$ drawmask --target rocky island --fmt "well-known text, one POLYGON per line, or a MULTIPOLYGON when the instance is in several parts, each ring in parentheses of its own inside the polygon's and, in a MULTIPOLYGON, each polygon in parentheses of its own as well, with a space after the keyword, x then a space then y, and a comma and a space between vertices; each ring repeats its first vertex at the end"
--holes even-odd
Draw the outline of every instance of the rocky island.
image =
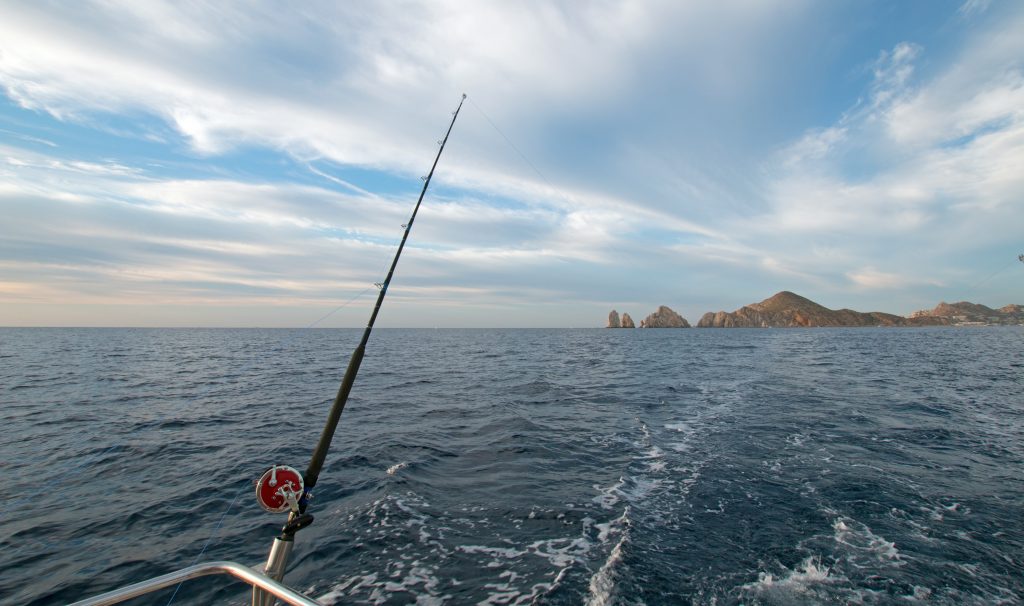
MULTIPOLYGON (((658 310, 651 314, 641 321, 640 328, 690 328, 689 323, 677 313, 666 306, 659 306, 658 310)), ((613 309, 609 314, 606 328, 635 328, 635 324, 628 313, 623 313, 621 318, 616 310, 613 309)))
POLYGON ((654 312, 641 321, 641 328, 691 328, 687 320, 671 309, 666 306, 662 305, 654 312))
POLYGON ((609 314, 608 318, 608 322, 605 328, 621 328, 621 324, 619 315, 617 310, 613 309, 609 314))
POLYGON ((623 313, 620 320, 618 312, 613 309, 609 314, 606 328, 635 328, 634 322, 628 313, 623 313))

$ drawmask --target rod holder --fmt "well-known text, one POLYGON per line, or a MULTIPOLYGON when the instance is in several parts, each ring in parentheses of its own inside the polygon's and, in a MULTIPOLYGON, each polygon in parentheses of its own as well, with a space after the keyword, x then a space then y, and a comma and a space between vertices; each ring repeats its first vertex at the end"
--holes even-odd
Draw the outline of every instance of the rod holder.
MULTIPOLYGON (((277 537, 273 543, 264 570, 264 574, 274 580, 280 582, 283 578, 291 552, 294 546, 294 541, 290 538, 284 539, 277 537)), ((272 606, 276 600, 275 596, 257 587, 253 587, 252 606, 272 606)))

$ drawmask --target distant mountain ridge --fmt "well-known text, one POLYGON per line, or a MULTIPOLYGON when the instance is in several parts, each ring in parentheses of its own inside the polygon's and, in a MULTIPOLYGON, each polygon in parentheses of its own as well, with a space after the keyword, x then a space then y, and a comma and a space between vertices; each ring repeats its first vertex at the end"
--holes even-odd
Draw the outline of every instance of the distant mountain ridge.
POLYGON ((761 327, 806 327, 913 326, 943 324, 948 323, 931 316, 912 319, 892 314, 880 312, 860 312, 848 309, 832 310, 797 294, 787 291, 783 291, 763 301, 745 306, 733 312, 707 312, 696 325, 700 328, 761 327))
POLYGON ((763 301, 745 306, 733 312, 710 312, 704 315, 697 324, 697 328, 719 327, 833 327, 904 326, 925 326, 971 324, 1024 324, 1024 307, 1012 304, 997 310, 982 305, 965 302, 952 304, 940 303, 935 309, 916 312, 909 317, 876 311, 870 312, 860 312, 848 309, 832 310, 806 298, 788 291, 782 291, 763 301))
POLYGON ((1024 324, 1024 306, 1017 304, 1010 304, 998 309, 993 309, 983 305, 964 301, 955 303, 940 302, 934 309, 914 312, 910 317, 914 319, 925 318, 948 318, 951 324, 988 324, 1007 325, 1024 324))
MULTIPOLYGON (((1012 304, 996 309, 969 302, 948 303, 942 302, 932 310, 917 311, 908 317, 878 311, 862 312, 849 309, 832 310, 790 291, 782 291, 758 303, 752 303, 732 312, 707 312, 696 325, 697 328, 723 328, 846 327, 974 325, 1024 325, 1024 305, 1012 304)), ((667 307, 661 306, 656 313, 650 315, 639 325, 643 328, 668 327, 689 328, 687 321, 667 307)), ((632 328, 632 321, 620 323, 618 314, 614 309, 609 316, 608 328, 632 328)), ((629 317, 623 314, 623 321, 629 317)))

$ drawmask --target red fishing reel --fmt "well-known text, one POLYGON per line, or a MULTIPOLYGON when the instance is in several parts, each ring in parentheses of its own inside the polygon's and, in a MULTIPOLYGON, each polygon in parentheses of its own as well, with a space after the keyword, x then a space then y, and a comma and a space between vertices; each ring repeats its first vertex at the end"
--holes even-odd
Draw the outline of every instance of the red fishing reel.
POLYGON ((299 500, 302 496, 304 485, 302 476, 298 471, 291 467, 283 465, 274 465, 263 474, 256 484, 256 497, 259 504, 264 510, 274 513, 279 513, 291 510, 297 513, 299 509, 299 500))

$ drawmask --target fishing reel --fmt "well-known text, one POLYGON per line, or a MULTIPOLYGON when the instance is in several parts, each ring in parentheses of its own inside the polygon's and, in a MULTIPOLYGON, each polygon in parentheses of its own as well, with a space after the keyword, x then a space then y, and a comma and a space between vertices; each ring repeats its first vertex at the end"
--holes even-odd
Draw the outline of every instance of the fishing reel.
POLYGON ((273 513, 280 513, 288 511, 298 514, 300 510, 299 500, 303 497, 304 484, 302 475, 292 467, 284 465, 274 465, 264 473, 256 483, 256 499, 260 506, 266 511, 273 513))

